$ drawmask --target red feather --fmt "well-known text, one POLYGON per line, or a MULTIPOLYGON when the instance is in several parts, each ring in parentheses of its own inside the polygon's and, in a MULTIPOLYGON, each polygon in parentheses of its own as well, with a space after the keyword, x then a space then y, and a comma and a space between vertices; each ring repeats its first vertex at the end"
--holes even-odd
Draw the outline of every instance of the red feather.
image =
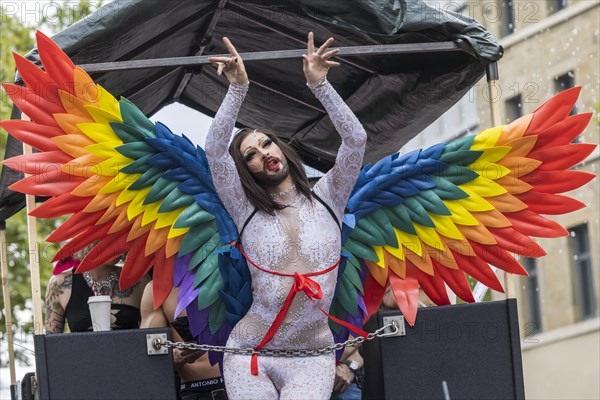
POLYGON ((408 323, 413 327, 416 321, 419 296, 419 284, 417 280, 413 278, 402 279, 392 272, 389 277, 389 281, 397 304, 408 323))
POLYGON ((81 197, 73 195, 69 193, 62 194, 64 195, 49 199, 30 212, 30 215, 39 218, 55 218, 64 215, 73 214, 83 210, 91 201, 94 197, 81 197))
POLYGON ((526 235, 531 236, 549 238, 559 237, 568 235, 568 232, 561 225, 554 221, 538 214, 530 210, 521 210, 521 211, 505 214, 507 218, 511 221, 516 230, 526 235))

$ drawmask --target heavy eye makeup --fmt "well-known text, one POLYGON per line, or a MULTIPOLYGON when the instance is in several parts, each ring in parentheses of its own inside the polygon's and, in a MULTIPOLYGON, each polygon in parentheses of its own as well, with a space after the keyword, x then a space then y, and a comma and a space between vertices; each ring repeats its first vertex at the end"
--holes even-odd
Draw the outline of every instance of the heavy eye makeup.
MULTIPOLYGON (((271 138, 267 137, 264 138, 259 141, 259 146, 262 148, 266 148, 270 146, 273 142, 271 138)), ((250 150, 244 154, 243 158, 245 162, 250 162, 254 157, 256 153, 255 151, 250 150)))
POLYGON ((245 162, 249 162, 254 158, 255 154, 255 152, 253 151, 249 151, 243 155, 243 158, 245 162))

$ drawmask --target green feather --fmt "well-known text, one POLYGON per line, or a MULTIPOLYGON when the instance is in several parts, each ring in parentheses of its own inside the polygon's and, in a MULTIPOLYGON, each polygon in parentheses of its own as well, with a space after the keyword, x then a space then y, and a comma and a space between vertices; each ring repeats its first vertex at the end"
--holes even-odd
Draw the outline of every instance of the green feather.
MULTIPOLYGON (((338 301, 335 301, 330 308, 329 313, 334 316, 340 319, 344 318, 343 311, 338 301)), ((329 319, 329 325, 332 331, 333 330, 338 335, 341 329, 341 325, 337 324, 333 320, 329 319)))
POLYGON ((179 208, 188 206, 194 203, 195 201, 192 195, 184 193, 178 189, 174 189, 167 195, 158 210, 158 212, 163 213, 173 211, 179 209, 179 208))
POLYGON ((466 136, 462 138, 454 140, 451 142, 445 145, 442 151, 442 155, 443 154, 454 152, 462 150, 470 150, 475 138, 474 134, 469 136, 466 136))
POLYGON ((132 142, 121 145, 115 148, 119 153, 126 157, 136 160, 146 155, 151 155, 155 154, 154 149, 144 142, 140 141, 135 141, 137 142, 132 142))
POLYGON ((411 234, 416 235, 416 231, 411 220, 407 207, 402 204, 395 205, 397 206, 387 208, 383 208, 383 210, 389 218, 391 222, 396 228, 400 230, 411 234))
POLYGON ((214 273, 219 273, 218 268, 218 254, 210 254, 206 259, 199 267, 196 273, 194 281, 194 287, 197 287, 209 277, 214 273))
POLYGON ((146 136, 143 132, 135 128, 119 122, 109 122, 110 126, 117 136, 125 143, 130 143, 134 142, 143 141, 148 137, 154 137, 154 133, 150 136, 146 136))
POLYGON ((361 267, 358 261, 353 257, 349 257, 351 258, 347 259, 346 266, 344 271, 344 275, 355 287, 359 291, 364 294, 362 282, 359 273, 361 267))
POLYGON ((390 245, 396 247, 398 246, 397 239, 393 229, 393 226, 390 221, 385 212, 381 208, 370 215, 373 222, 377 223, 379 233, 383 236, 386 245, 390 245))
POLYGON ((190 269, 196 266, 202 262, 206 258, 212 255, 216 248, 220 243, 220 238, 218 230, 215 225, 214 232, 213 236, 202 245, 196 252, 190 261, 189 265, 190 269))
POLYGON ((199 291, 198 296, 198 308, 201 310, 206 308, 210 306, 218 300, 220 300, 219 293, 224 287, 222 279, 220 273, 214 273, 207 278, 202 286, 199 291))
POLYGON ((468 168, 457 165, 452 165, 445 170, 437 175, 447 180, 453 184, 457 186, 466 183, 470 182, 479 176, 479 174, 472 170, 468 168))
POLYGON ((385 240, 379 231, 376 224, 367 216, 359 220, 352 232, 350 236, 354 240, 362 242, 370 246, 382 246, 385 244, 385 240))
POLYGON ((215 219, 214 215, 200 207, 197 203, 193 203, 184 210, 179 216, 175 222, 173 226, 178 229, 183 228, 189 227, 201 224, 215 219))
POLYGON ((361 258, 377 262, 379 259, 377 255, 373 249, 359 241, 353 239, 351 234, 345 244, 346 248, 355 256, 361 258))
POLYGON ((148 137, 155 137, 155 126, 135 105, 125 98, 121 98, 120 105, 121 115, 124 123, 137 129, 142 132, 148 137))
POLYGON ((210 222, 200 225, 192 227, 184 236, 179 250, 179 255, 185 255, 190 253, 198 249, 204 245, 214 234, 215 230, 214 221, 210 221, 210 222))
POLYGON ((415 199, 427 210, 435 214, 446 216, 450 216, 451 214, 450 210, 447 207, 434 191, 430 190, 424 190, 415 196, 415 199))
POLYGON ((338 284, 342 285, 339 287, 336 295, 345 311, 353 315, 357 312, 358 302, 357 294, 356 290, 352 284, 348 279, 342 278, 338 284))
POLYGON ((221 327, 225 321, 226 309, 225 303, 222 301, 216 301, 211 307, 209 314, 209 327, 211 334, 215 334, 221 327))
POLYGON ((426 227, 435 227, 434 223, 423 206, 414 198, 407 198, 403 204, 405 205, 410 216, 412 221, 417 223, 426 227))
POLYGON ((152 185, 157 182, 163 169, 158 167, 151 167, 145 171, 138 179, 128 187, 128 190, 140 190, 152 185))
POLYGON ((145 172, 149 167, 147 161, 153 154, 149 154, 140 158, 120 169, 120 172, 131 174, 136 174, 145 172))
POLYGON ((144 201, 144 205, 150 204, 163 199, 177 187, 180 183, 175 181, 171 181, 163 178, 159 178, 153 185, 144 201))
POLYGON ((483 153, 483 151, 469 150, 462 150, 440 155, 439 161, 452 165, 466 166, 478 160, 483 153))
POLYGON ((463 199, 469 197, 466 193, 458 187, 447 180, 441 177, 433 176, 433 178, 436 183, 436 187, 432 189, 441 199, 446 200, 458 200, 463 199))

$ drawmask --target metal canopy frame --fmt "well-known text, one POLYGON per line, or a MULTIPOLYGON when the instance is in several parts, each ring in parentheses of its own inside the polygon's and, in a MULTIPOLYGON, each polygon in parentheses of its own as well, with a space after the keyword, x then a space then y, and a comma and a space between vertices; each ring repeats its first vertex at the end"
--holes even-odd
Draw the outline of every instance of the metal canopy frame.
MULTIPOLYGON (((80 67, 90 73, 114 71, 171 67, 191 67, 209 64, 209 57, 229 56, 229 54, 215 54, 213 55, 200 55, 194 56, 124 61, 88 64, 81 64, 80 67)), ((417 43, 385 45, 357 46, 339 47, 339 54, 334 58, 338 59, 341 56, 372 55, 432 53, 443 52, 464 52, 455 42, 434 42, 432 43, 417 43)), ((239 53, 244 61, 254 61, 276 59, 299 58, 306 53, 305 49, 239 53)))
MULTIPOLYGON (((158 77, 154 76, 150 80, 157 81, 167 75, 178 72, 181 68, 202 66, 211 63, 207 60, 211 57, 226 57, 230 54, 202 55, 204 51, 226 0, 221 0, 209 24, 209 28, 201 41, 202 45, 195 56, 136 60, 87 64, 78 65, 89 73, 100 73, 113 71, 161 68, 174 68, 174 70, 158 77)), ((418 43, 383 45, 355 46, 339 47, 339 53, 334 59, 341 63, 370 72, 374 72, 367 68, 344 58, 344 56, 373 55, 434 53, 445 52, 465 52, 454 42, 434 42, 430 43, 418 43)), ((252 61, 299 58, 306 53, 305 49, 239 53, 245 62, 252 61)), ((268 91, 287 98, 297 103, 325 114, 323 109, 307 103, 297 98, 251 79, 252 83, 268 91)), ((183 75, 173 96, 173 101, 178 101, 194 73, 188 71, 183 75)), ((497 62, 491 62, 486 69, 486 74, 489 82, 497 80, 497 62)), ((140 91, 136 91, 132 93, 128 93, 128 97, 140 91)))

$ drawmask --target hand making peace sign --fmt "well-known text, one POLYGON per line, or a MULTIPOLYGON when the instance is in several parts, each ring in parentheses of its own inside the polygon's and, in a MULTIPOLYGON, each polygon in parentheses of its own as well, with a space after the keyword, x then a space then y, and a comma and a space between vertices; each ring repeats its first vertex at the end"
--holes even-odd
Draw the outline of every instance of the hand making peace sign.
POLYGON ((335 55, 339 52, 339 49, 335 49, 327 51, 328 47, 333 43, 334 39, 330 38, 322 45, 319 48, 315 53, 314 48, 314 37, 313 32, 308 33, 307 54, 303 55, 303 70, 308 83, 314 83, 326 76, 330 67, 336 67, 340 65, 338 62, 328 60, 335 55))
MULTIPOLYGON (((327 51, 328 47, 333 43, 334 39, 330 37, 315 53, 314 46, 314 36, 311 31, 308 35, 307 48, 307 54, 303 55, 303 70, 308 83, 313 83, 325 77, 330 67, 336 67, 340 65, 338 62, 328 60, 338 53, 340 49, 335 49, 327 51)), ((224 36, 223 41, 231 56, 232 57, 210 57, 209 62, 213 63, 217 68, 217 75, 225 74, 230 83, 248 83, 248 78, 243 61, 236 49, 228 38, 224 36)))
POLYGON ((232 57, 209 57, 209 62, 213 63, 217 68, 217 74, 220 75, 224 72, 227 78, 230 83, 248 83, 248 78, 242 58, 239 55, 237 51, 231 42, 227 37, 223 37, 223 41, 231 56, 232 57))

